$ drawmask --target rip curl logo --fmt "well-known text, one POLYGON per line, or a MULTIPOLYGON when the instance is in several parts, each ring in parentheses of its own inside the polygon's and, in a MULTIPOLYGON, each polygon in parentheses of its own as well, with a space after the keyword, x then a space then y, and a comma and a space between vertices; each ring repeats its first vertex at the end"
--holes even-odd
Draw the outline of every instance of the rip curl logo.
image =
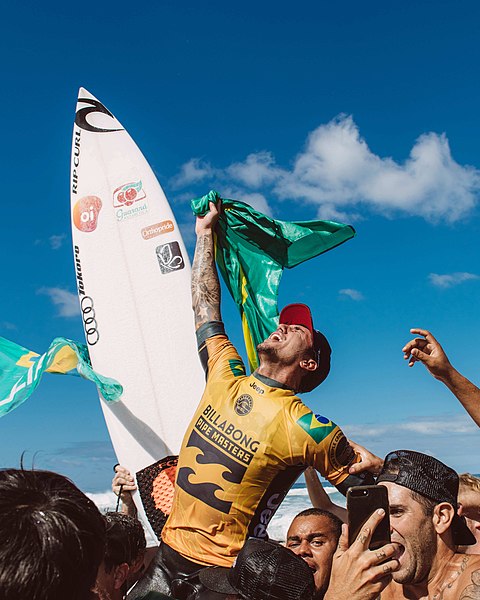
POLYGON ((131 206, 136 202, 143 200, 146 196, 141 179, 138 181, 124 184, 116 189, 113 194, 113 206, 118 208, 119 207, 131 206))
POLYGON ((324 439, 333 431, 336 425, 327 418, 318 414, 316 415, 310 412, 308 412, 299 419, 297 420, 297 424, 309 434, 313 438, 316 443, 320 443, 324 439))
POLYGON ((183 257, 181 253, 180 247, 178 242, 174 241, 166 244, 161 245, 156 248, 156 253, 160 268, 162 274, 166 274, 183 269, 185 265, 183 257))
POLYGON ((87 196, 78 200, 75 204, 73 210, 73 219, 75 227, 80 231, 87 233, 93 232, 97 227, 99 214, 102 207, 102 201, 97 196, 87 196))
POLYGON ((247 394, 242 394, 235 402, 234 409, 237 415, 244 416, 250 413, 252 409, 253 405, 253 397, 247 394))
POLYGON ((85 103, 87 106, 78 109, 75 118, 75 124, 82 129, 95 133, 99 133, 120 131, 124 128, 108 128, 95 126, 87 120, 88 116, 95 113, 99 113, 103 115, 106 115, 114 120, 118 124, 113 114, 101 103, 97 99, 83 98, 78 98, 78 103, 85 103))

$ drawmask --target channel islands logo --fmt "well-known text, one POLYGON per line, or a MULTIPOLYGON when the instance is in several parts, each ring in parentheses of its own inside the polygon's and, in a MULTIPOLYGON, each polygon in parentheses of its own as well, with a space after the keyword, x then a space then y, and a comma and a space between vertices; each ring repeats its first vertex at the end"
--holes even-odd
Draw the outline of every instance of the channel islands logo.
POLYGON ((237 415, 244 416, 248 414, 251 410, 253 406, 253 397, 247 394, 242 394, 235 402, 234 409, 237 415))

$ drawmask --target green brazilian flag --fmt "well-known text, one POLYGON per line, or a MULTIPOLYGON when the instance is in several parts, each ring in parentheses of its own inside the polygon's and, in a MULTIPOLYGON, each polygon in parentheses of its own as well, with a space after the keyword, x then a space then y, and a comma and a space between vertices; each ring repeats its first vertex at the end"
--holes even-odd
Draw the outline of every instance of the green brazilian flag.
POLYGON ((111 402, 118 400, 123 392, 122 386, 115 380, 98 374, 92 369, 88 352, 87 346, 61 337, 54 338, 46 353, 40 355, 4 338, 0 337, 0 417, 4 416, 28 399, 38 385, 44 372, 63 374, 78 375, 94 382, 105 400, 111 402))
POLYGON ((209 211, 209 202, 222 201, 223 209, 215 230, 215 240, 216 260, 224 281, 240 311, 250 369, 255 370, 258 365, 256 346, 275 330, 278 324, 277 296, 283 268, 290 268, 332 249, 355 236, 354 227, 330 221, 310 221, 288 222, 272 219, 240 201, 222 198, 214 191, 210 191, 206 196, 192 200, 191 204, 194 215, 203 216, 209 211))

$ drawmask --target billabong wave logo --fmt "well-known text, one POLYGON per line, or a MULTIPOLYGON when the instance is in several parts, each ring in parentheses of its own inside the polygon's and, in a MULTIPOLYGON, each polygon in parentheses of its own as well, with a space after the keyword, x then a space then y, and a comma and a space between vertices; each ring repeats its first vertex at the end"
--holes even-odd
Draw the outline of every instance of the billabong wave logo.
POLYGON ((315 415, 309 411, 299 419, 297 420, 297 424, 309 434, 313 438, 316 443, 320 443, 324 439, 335 429, 336 425, 327 418, 320 415, 315 415))
POLYGON ((144 199, 146 196, 143 186, 142 181, 137 181, 122 185, 113 192, 113 207, 119 207, 130 206, 134 203, 144 199))
POLYGON ((87 118, 90 114, 97 113, 103 114, 115 120, 114 115, 101 103, 97 99, 83 98, 78 98, 78 103, 84 103, 88 105, 78 109, 75 118, 75 124, 82 129, 95 133, 99 133, 120 131, 124 128, 110 128, 98 127, 89 122, 87 118))
POLYGON ((102 201, 97 196, 87 196, 78 200, 75 204, 73 210, 73 219, 75 227, 79 230, 86 233, 93 232, 97 228, 98 220, 98 216, 102 207, 102 201))
POLYGON ((183 269, 185 265, 178 242, 175 241, 156 247, 156 253, 160 268, 162 274, 166 274, 183 269))

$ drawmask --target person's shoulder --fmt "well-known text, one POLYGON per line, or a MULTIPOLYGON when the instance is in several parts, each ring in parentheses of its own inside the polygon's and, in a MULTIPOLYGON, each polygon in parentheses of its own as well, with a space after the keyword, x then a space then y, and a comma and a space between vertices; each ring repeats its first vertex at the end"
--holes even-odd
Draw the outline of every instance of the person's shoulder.
POLYGON ((467 600, 468 599, 480 599, 480 555, 468 554, 470 555, 457 555, 460 562, 458 570, 460 574, 457 581, 457 585, 452 586, 452 600, 459 598, 467 600))

